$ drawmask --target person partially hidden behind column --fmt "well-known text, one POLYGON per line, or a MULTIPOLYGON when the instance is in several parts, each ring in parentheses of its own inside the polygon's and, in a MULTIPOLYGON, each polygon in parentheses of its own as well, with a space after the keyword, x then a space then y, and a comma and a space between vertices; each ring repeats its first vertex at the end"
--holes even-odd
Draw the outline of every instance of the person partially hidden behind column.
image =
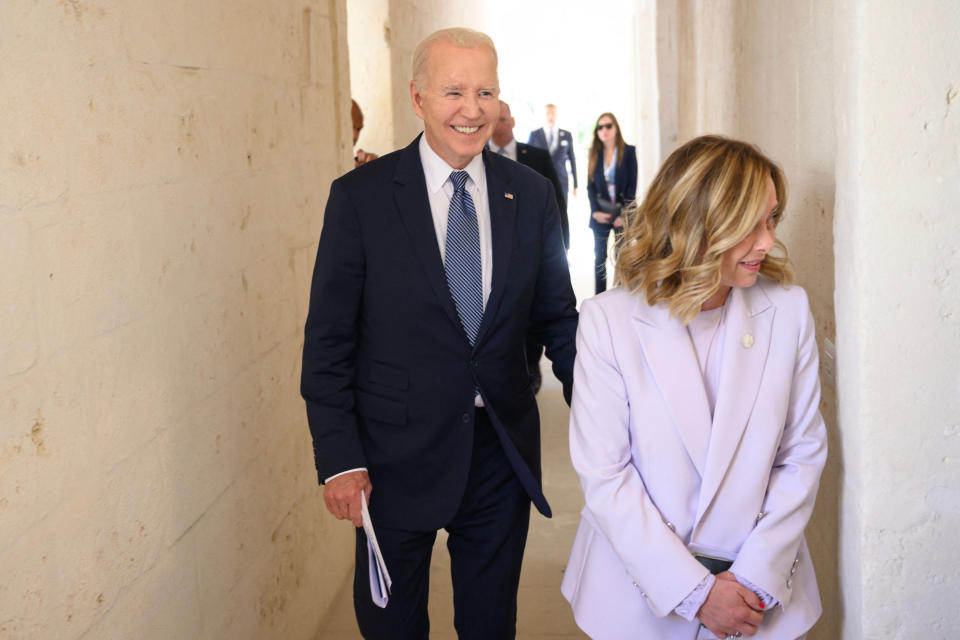
POLYGON ((460 638, 489 640, 515 638, 518 584, 532 501, 543 514, 551 515, 540 485, 539 415, 523 355, 528 334, 542 343, 569 400, 578 316, 562 241, 557 203, 550 181, 517 163, 484 149, 499 116, 497 58, 493 42, 483 33, 457 28, 434 32, 415 48, 410 92, 413 110, 424 122, 424 133, 405 148, 356 168, 332 184, 319 244, 306 325, 301 384, 326 506, 335 517, 361 525, 361 490, 369 499, 369 511, 393 586, 384 609, 374 605, 370 591, 367 542, 363 529, 357 529, 354 604, 360 631, 366 639, 428 639, 428 569, 438 528, 448 530, 456 629, 460 638))
POLYGON ((588 158, 588 197, 591 209, 591 217, 589 224, 595 235, 595 293, 601 293, 607 289, 607 257, 610 232, 614 230, 615 250, 619 249, 624 223, 621 214, 623 207, 633 202, 636 196, 638 167, 635 147, 625 143, 618 123, 614 115, 608 112, 598 118, 588 158))
POLYGON ((581 629, 597 640, 738 638, 742 636, 780 640, 802 639, 821 614, 821 603, 804 532, 811 515, 827 453, 826 430, 819 409, 818 351, 806 292, 790 282, 790 265, 774 233, 787 203, 782 170, 750 144, 707 135, 684 144, 668 157, 641 204, 628 211, 624 243, 616 264, 617 288, 582 303, 570 428, 571 454, 586 500, 561 588, 581 629))
MULTIPOLYGON (((356 100, 352 99, 351 114, 353 133, 353 146, 357 145, 359 137, 364 125, 364 117, 360 107, 356 100)), ((378 157, 377 154, 363 151, 361 148, 357 148, 354 153, 355 168, 378 157)))

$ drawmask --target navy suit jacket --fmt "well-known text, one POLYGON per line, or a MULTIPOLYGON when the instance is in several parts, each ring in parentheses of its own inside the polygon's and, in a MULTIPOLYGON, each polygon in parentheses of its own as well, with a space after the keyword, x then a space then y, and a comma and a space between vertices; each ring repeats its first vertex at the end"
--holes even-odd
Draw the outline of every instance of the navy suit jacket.
POLYGON ((436 530, 451 520, 461 502, 470 466, 475 415, 474 396, 478 388, 507 457, 537 508, 547 516, 551 513, 540 486, 539 416, 523 349, 529 332, 543 343, 569 400, 575 351, 577 313, 562 241, 556 199, 548 181, 526 167, 485 150, 483 154, 490 208, 492 247, 492 289, 474 347, 470 347, 447 286, 416 139, 410 146, 359 167, 332 183, 318 249, 305 332, 301 392, 305 400, 320 480, 356 467, 367 467, 373 486, 370 507, 372 520, 388 527, 409 530, 436 530))
POLYGON ((517 142, 517 161, 531 168, 548 179, 554 187, 560 214, 560 221, 564 247, 568 249, 570 240, 569 231, 569 225, 566 207, 566 192, 560 183, 549 153, 543 149, 526 144, 517 142))
MULTIPOLYGON (((623 157, 617 164, 615 171, 616 202, 626 205, 632 203, 636 197, 638 174, 638 167, 635 145, 625 145, 623 157)), ((595 168, 593 176, 588 176, 587 190, 591 208, 590 227, 599 229, 612 226, 599 223, 592 216, 592 212, 600 211, 598 198, 609 201, 607 182, 604 175, 602 159, 599 159, 595 168)))
POLYGON ((572 135, 568 130, 558 129, 558 143, 555 151, 550 151, 547 142, 545 130, 541 128, 531 132, 527 144, 549 151, 564 194, 568 192, 567 160, 570 164, 570 172, 573 177, 573 187, 577 188, 578 184, 577 179, 576 165, 572 135))

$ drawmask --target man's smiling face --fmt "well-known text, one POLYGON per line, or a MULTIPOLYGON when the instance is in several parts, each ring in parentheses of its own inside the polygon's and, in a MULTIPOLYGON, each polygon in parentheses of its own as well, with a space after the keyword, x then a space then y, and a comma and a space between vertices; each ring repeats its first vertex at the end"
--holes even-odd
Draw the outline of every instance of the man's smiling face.
POLYGON ((424 134, 430 147, 453 168, 462 169, 483 149, 490 137, 497 122, 499 111, 499 87, 494 53, 485 47, 462 48, 443 40, 430 45, 422 86, 418 87, 416 82, 411 82, 411 97, 415 113, 424 121, 424 134))

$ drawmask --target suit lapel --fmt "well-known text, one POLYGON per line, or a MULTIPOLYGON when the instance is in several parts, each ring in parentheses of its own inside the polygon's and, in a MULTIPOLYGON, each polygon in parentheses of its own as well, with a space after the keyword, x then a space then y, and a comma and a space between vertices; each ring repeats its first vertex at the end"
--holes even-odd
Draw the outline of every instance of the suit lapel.
POLYGON ((492 158, 492 154, 485 150, 483 156, 487 187, 491 227, 492 253, 493 257, 491 289, 475 344, 479 346, 495 317, 506 286, 515 232, 517 200, 519 196, 510 191, 511 176, 506 172, 502 172, 492 158), (508 192, 512 197, 507 197, 508 192))
POLYGON ((459 320, 445 277, 442 259, 438 247, 436 230, 434 225, 421 161, 418 148, 419 136, 403 151, 394 176, 396 204, 414 250, 422 265, 428 281, 438 300, 450 319, 466 339, 466 335, 459 320))
POLYGON ((666 306, 660 305, 651 308, 639 297, 632 322, 642 344, 645 356, 655 378, 661 395, 669 410, 681 439, 693 463, 702 477, 704 473, 710 436, 710 416, 709 407, 695 351, 686 327, 670 316, 666 306))
POLYGON ((709 449, 696 518, 697 522, 703 517, 721 485, 738 448, 755 403, 769 350, 775 309, 766 295, 758 285, 747 288, 732 288, 728 305, 721 365, 721 371, 709 449))

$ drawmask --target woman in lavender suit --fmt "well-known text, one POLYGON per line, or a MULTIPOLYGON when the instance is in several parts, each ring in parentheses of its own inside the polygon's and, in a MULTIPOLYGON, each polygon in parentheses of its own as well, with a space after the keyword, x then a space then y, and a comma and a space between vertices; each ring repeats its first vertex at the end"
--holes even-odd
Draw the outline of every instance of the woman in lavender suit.
POLYGON ((737 638, 743 636, 784 640, 802 638, 820 616, 821 606, 814 572, 803 533, 812 512, 826 453, 826 430, 818 408, 820 392, 814 324, 803 288, 789 285, 790 265, 774 233, 787 199, 781 170, 750 144, 707 135, 683 145, 667 159, 642 202, 630 214, 616 269, 620 287, 585 302, 581 312, 570 431, 572 461, 581 481, 586 503, 561 588, 581 628, 596 640, 737 638))

